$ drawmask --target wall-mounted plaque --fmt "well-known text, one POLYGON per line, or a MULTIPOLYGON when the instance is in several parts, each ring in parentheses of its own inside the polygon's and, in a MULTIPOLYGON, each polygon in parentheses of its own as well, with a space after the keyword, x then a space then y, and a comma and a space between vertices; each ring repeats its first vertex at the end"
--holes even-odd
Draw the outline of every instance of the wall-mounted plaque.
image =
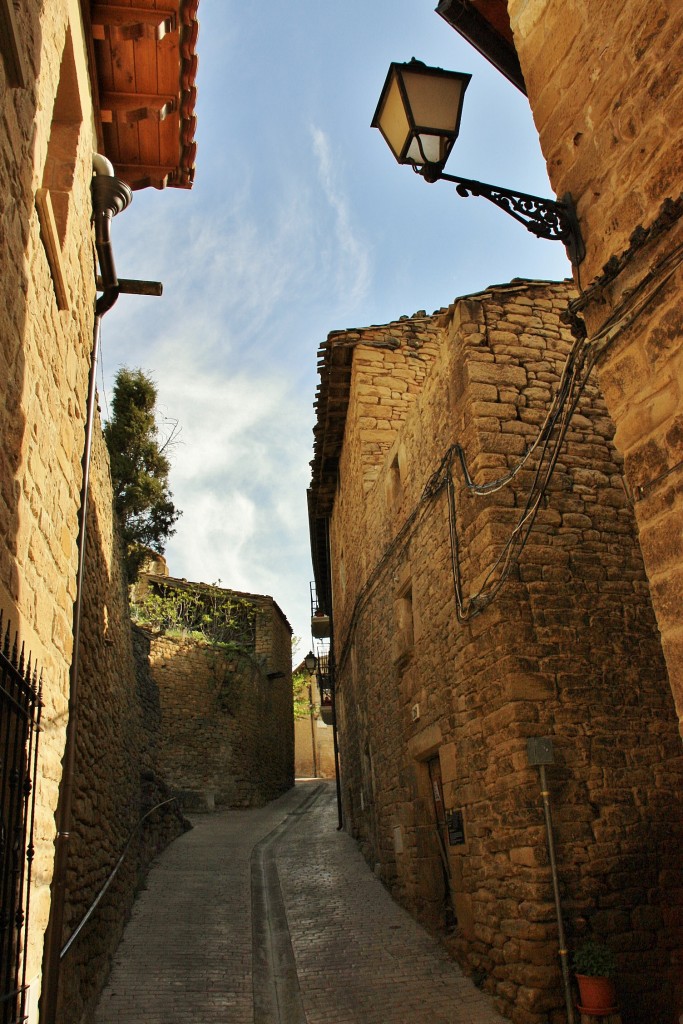
POLYGON ((454 846, 459 845, 463 845, 465 841, 464 824, 462 811, 458 810, 454 810, 447 813, 446 820, 448 833, 449 845, 454 846))

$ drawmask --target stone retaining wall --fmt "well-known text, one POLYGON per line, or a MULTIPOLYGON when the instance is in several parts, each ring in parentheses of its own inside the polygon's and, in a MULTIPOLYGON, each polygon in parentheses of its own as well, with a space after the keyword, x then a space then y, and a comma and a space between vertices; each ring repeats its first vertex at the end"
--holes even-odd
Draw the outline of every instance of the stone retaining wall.
POLYGON ((175 801, 160 808, 138 829, 140 819, 157 804, 172 797, 159 771, 160 708, 158 691, 149 671, 149 644, 143 632, 131 628, 127 591, 118 535, 114 523, 108 453, 98 424, 94 433, 81 630, 77 746, 63 942, 67 940, 93 902, 131 840, 130 847, 115 881, 62 963, 58 1020, 64 1024, 87 1023, 109 973, 111 962, 132 907, 134 897, 154 856, 188 826, 175 801))
POLYGON ((206 811, 222 806, 261 806, 294 785, 294 740, 290 627, 271 598, 239 594, 257 606, 255 651, 232 651, 186 639, 150 634, 150 669, 160 696, 161 717, 160 770, 185 807, 206 811))

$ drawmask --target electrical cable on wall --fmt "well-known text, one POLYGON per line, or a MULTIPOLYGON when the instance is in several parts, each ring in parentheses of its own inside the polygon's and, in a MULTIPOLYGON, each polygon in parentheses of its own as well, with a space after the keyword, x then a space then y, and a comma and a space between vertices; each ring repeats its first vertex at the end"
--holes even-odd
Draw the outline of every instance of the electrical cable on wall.
MULTIPOLYGON (((543 440, 543 447, 521 516, 498 557, 490 568, 477 592, 466 601, 463 596, 462 577, 460 565, 454 479, 451 471, 448 476, 449 528, 456 611, 459 621, 466 621, 478 614, 490 604, 508 579, 526 544, 538 511, 551 479, 573 414, 587 383, 598 354, 592 349, 586 363, 586 347, 581 343, 575 343, 566 364, 558 394, 560 401, 554 403, 551 412, 534 445, 533 450, 543 440), (551 448, 552 433, 559 419, 559 426, 551 448), (493 577, 501 563, 503 567, 498 575, 493 577), (585 372, 580 376, 585 362, 585 372)), ((474 491, 466 478, 465 485, 474 491)))
POLYGON ((448 496, 449 531, 456 612, 459 621, 467 621, 482 611, 491 603, 507 581, 525 546, 554 471, 573 414, 582 395, 601 349, 582 338, 575 340, 567 356, 553 401, 533 443, 509 471, 492 481, 480 485, 474 480, 469 470, 464 449, 457 441, 448 448, 435 471, 426 483, 419 501, 373 570, 355 602, 340 659, 340 669, 344 664, 350 641, 367 600, 391 558, 404 550, 422 517, 423 510, 445 490, 448 496), (534 477, 518 522, 477 592, 468 599, 464 599, 457 532, 457 510, 455 496, 454 467, 457 460, 461 470, 465 489, 474 496, 486 496, 500 490, 515 478, 540 446, 541 450, 534 477), (500 573, 494 577, 496 570, 502 565, 500 573))

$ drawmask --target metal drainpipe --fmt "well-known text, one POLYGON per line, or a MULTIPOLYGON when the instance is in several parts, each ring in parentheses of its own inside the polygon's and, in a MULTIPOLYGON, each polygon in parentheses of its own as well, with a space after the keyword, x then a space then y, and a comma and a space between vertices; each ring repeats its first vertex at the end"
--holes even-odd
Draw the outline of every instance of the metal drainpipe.
POLYGON ((553 832, 550 796, 545 767, 554 763, 553 740, 549 737, 536 736, 527 739, 527 749, 529 765, 539 767, 539 774, 546 832, 558 929, 559 953, 568 1024, 574 1024, 575 1020, 572 998, 567 945, 565 933, 553 832))
POLYGON ((539 766, 541 792, 546 830, 558 930, 560 964, 561 968, 566 1011, 568 1024, 575 1024, 574 1008, 573 1007, 567 945, 564 926, 552 824, 552 819, 550 805, 550 793, 548 787, 545 766, 542 762, 539 766))
POLYGON ((336 696, 336 667, 334 653, 334 617, 332 603, 331 568, 331 553, 330 520, 326 518, 326 551, 329 579, 329 602, 328 614, 330 615, 330 641, 328 659, 328 671, 330 675, 332 710, 333 742, 335 770, 335 779, 338 821, 337 830, 342 830, 344 825, 341 786, 337 725, 336 696))
POLYGON ((85 440, 82 461, 82 482, 80 499, 76 593, 73 609, 73 649, 70 676, 69 704, 62 777, 56 819, 57 828, 50 918, 45 941, 43 983, 40 1005, 40 1024, 55 1024, 59 979, 61 940, 65 907, 67 860, 72 807, 76 749, 81 613, 85 560, 88 494, 96 393, 96 378, 102 316, 117 302, 119 290, 110 235, 111 219, 126 208, 133 199, 129 186, 114 176, 112 166, 107 159, 95 153, 93 163, 92 198, 96 248, 103 291, 96 301, 85 427, 85 440))

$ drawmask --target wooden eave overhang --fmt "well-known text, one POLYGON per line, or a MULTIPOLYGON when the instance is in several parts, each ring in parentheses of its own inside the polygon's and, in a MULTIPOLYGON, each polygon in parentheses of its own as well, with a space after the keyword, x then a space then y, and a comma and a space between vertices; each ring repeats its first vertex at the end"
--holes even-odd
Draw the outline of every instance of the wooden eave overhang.
POLYGON ((83 17, 91 51, 91 75, 100 149, 114 165, 115 173, 133 189, 174 187, 191 188, 194 178, 196 149, 196 78, 198 62, 196 47, 199 26, 197 18, 198 0, 82 0, 83 17))
POLYGON ((331 582, 328 546, 329 519, 331 515, 336 489, 339 460, 342 448, 349 401, 353 354, 353 344, 335 345, 335 341, 345 337, 348 332, 332 332, 317 352, 319 378, 314 405, 316 412, 316 423, 313 429, 314 436, 311 484, 307 493, 312 563, 319 609, 326 614, 331 614, 331 582))
POLYGON ((507 0, 440 0, 435 11, 487 59, 513 84, 526 95, 526 87, 515 46, 507 8, 507 0))

